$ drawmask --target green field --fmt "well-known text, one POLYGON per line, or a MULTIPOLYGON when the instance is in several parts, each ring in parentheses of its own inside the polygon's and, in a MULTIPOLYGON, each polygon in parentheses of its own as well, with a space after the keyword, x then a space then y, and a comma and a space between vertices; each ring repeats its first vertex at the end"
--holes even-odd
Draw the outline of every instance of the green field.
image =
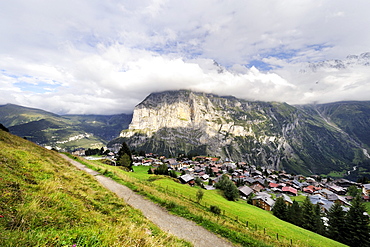
POLYGON ((104 172, 117 181, 128 186, 138 192, 158 203, 168 208, 171 212, 193 220, 199 224, 223 236, 228 238, 235 243, 247 246, 345 246, 339 243, 286 222, 279 220, 269 212, 263 210, 248 204, 244 201, 240 200, 235 202, 228 201, 222 196, 218 190, 204 191, 204 196, 200 204, 196 203, 196 193, 199 188, 181 184, 175 179, 159 175, 151 175, 147 174, 148 167, 140 166, 134 168, 134 172, 127 172, 123 171, 118 167, 109 166, 102 164, 98 161, 89 162, 83 161, 100 172, 104 172), (209 211, 209 205, 217 205, 222 211, 221 216, 216 216, 209 211))
POLYGON ((92 177, 63 160, 57 152, 49 151, 19 137, 0 131, 0 246, 98 246, 190 246, 190 244, 163 232, 143 216, 140 211, 133 209, 115 195, 104 188, 92 177))

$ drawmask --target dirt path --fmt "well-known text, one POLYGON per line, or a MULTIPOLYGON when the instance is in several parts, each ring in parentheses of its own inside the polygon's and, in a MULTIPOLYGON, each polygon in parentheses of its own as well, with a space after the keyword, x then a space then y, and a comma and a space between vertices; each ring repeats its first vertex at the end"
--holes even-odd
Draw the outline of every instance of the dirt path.
POLYGON ((164 231, 168 232, 182 239, 184 239, 190 242, 197 247, 210 246, 214 247, 233 246, 232 244, 210 232, 193 222, 177 216, 172 215, 157 205, 137 194, 127 187, 120 184, 107 177, 101 175, 97 172, 88 168, 80 163, 70 158, 65 155, 61 154, 62 157, 78 168, 94 176, 102 185, 122 198, 130 205, 135 208, 140 210, 145 216, 164 231))

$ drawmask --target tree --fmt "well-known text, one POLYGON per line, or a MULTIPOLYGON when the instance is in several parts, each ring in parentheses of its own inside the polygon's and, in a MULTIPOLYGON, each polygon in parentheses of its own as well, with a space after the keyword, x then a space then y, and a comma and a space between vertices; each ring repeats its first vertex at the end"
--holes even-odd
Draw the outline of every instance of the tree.
POLYGON ((314 210, 313 205, 310 200, 309 197, 306 197, 304 203, 303 201, 302 210, 302 227, 308 230, 313 231, 315 230, 315 223, 314 210))
POLYGON ((276 201, 272 210, 273 214, 273 215, 282 220, 286 221, 287 219, 287 207, 283 198, 284 197, 278 197, 276 200, 276 201))
POLYGON ((352 204, 346 216, 345 237, 345 244, 352 246, 370 246, 370 233, 369 218, 363 214, 366 212, 366 206, 362 203, 360 195, 357 195, 352 202, 352 204))
POLYGON ((314 220, 314 232, 315 232, 321 235, 325 235, 326 230, 325 227, 324 222, 323 224, 321 209, 319 204, 317 204, 313 206, 314 212, 314 216, 313 214, 314 220))
POLYGON ((332 205, 327 214, 328 220, 327 236, 332 239, 337 241, 340 242, 344 243, 345 239, 344 240, 345 230, 345 219, 346 213, 343 209, 340 203, 337 202, 332 205))
POLYGON ((198 189, 197 194, 196 192, 197 202, 198 203, 202 200, 204 193, 202 189, 198 189))
POLYGON ((233 201, 237 200, 237 199, 239 196, 239 192, 236 186, 233 182, 234 181, 230 180, 228 176, 224 174, 219 181, 215 186, 216 188, 222 190, 224 195, 228 200, 233 201))
POLYGON ((287 218, 288 222, 292 223, 293 224, 298 226, 302 226, 302 210, 298 203, 294 200, 292 205, 288 207, 288 214, 287 218))
POLYGON ((129 170, 132 170, 133 162, 132 155, 130 150, 126 142, 123 142, 121 147, 118 153, 118 156, 117 161, 118 165, 122 166, 129 170))
POLYGON ((351 185, 348 189, 347 191, 350 196, 355 197, 356 197, 356 196, 361 194, 361 190, 358 189, 355 185, 351 185))

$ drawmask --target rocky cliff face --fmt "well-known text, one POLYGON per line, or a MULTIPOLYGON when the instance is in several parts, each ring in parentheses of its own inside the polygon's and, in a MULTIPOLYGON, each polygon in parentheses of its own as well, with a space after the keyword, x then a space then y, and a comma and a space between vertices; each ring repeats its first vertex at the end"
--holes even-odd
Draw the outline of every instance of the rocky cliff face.
POLYGON ((333 171, 345 172, 352 169, 354 159, 367 160, 362 154, 361 146, 351 141, 339 128, 335 128, 331 125, 312 106, 302 107, 295 107, 284 103, 268 102, 253 102, 242 100, 232 97, 222 97, 214 95, 181 90, 151 94, 135 108, 132 121, 128 129, 121 132, 119 142, 124 140, 134 149, 160 153, 162 154, 176 156, 180 153, 194 153, 229 158, 235 161, 245 161, 251 164, 286 170, 292 172, 305 174, 312 173, 329 173, 333 171))

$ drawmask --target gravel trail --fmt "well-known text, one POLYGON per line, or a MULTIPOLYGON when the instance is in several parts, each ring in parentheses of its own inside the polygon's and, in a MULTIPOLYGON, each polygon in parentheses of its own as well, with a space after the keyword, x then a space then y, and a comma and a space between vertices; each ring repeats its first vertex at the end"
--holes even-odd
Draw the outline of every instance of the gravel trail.
POLYGON ((150 201, 137 194, 127 187, 114 181, 110 178, 106 177, 95 171, 70 158, 63 154, 61 156, 79 169, 84 171, 92 175, 105 187, 116 194, 120 198, 124 199, 126 203, 139 210, 151 221, 164 231, 168 232, 180 238, 191 242, 194 246, 199 247, 207 246, 218 247, 233 246, 231 243, 219 237, 193 222, 183 218, 168 213, 167 211, 150 201))

